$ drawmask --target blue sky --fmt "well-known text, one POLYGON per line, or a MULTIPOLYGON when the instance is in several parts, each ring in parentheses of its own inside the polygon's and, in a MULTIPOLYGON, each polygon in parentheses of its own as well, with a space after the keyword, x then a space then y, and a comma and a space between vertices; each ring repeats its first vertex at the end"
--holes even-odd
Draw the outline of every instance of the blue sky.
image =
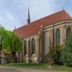
POLYGON ((30 12, 31 21, 34 21, 41 18, 49 15, 56 12, 61 10, 64 9, 72 16, 72 0, 0 0, 0 23, 2 27, 3 25, 6 29, 11 30, 12 30, 16 27, 17 28, 22 26, 26 24, 27 22, 26 23, 27 18, 27 14, 28 8, 29 6, 30 12))

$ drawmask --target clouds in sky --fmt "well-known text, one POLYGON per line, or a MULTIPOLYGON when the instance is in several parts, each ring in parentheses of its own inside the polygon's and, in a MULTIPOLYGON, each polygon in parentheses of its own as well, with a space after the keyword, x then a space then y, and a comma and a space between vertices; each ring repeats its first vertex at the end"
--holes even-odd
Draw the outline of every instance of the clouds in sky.
POLYGON ((5 28, 9 30, 13 30, 16 25, 17 29, 19 27, 25 24, 26 24, 27 16, 28 6, 30 9, 31 21, 33 21, 43 17, 51 14, 56 12, 57 11, 62 10, 64 7, 69 14, 70 12, 70 15, 72 15, 71 10, 72 6, 71 3, 72 5, 72 0, 0 0, 0 24, 5 27, 5 28))
POLYGON ((22 23, 23 23, 25 19, 24 18, 23 13, 24 15, 24 8, 23 10, 24 6, 22 5, 24 5, 22 1, 14 0, 0 0, 0 24, 3 26, 7 29, 11 29, 11 30, 16 26, 20 26, 21 24, 22 23))

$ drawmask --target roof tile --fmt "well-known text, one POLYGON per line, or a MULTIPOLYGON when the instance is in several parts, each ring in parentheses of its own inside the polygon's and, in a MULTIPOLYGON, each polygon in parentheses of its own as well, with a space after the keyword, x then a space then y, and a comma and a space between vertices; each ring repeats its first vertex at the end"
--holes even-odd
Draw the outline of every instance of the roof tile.
POLYGON ((25 25, 15 30, 17 34, 20 38, 23 38, 31 36, 35 34, 40 30, 42 24, 43 26, 48 25, 49 25, 56 22, 67 19, 68 19, 72 18, 63 10, 61 11, 56 13, 45 17, 35 21, 28 25, 25 25))

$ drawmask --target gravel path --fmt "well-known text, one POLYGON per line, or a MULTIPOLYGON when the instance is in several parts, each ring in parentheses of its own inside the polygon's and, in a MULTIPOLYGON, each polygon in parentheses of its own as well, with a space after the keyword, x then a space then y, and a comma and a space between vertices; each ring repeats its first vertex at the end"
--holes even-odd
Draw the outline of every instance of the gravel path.
POLYGON ((22 71, 12 68, 0 68, 0 72, 20 72, 22 71))
POLYGON ((66 71, 60 71, 52 70, 54 71, 47 70, 43 70, 31 69, 24 69, 20 71, 23 72, 68 72, 66 71))

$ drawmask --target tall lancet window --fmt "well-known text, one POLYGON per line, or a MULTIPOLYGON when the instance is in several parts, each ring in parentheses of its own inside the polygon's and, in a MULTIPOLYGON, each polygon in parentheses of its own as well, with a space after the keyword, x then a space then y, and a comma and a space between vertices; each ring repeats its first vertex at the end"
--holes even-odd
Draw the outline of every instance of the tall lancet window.
POLYGON ((28 54, 27 53, 27 41, 25 39, 24 44, 24 55, 28 54))
POLYGON ((32 38, 32 54, 36 53, 35 52, 35 40, 36 39, 32 38))
POLYGON ((66 39, 67 41, 71 32, 71 28, 69 26, 66 30, 66 39))
POLYGON ((56 45, 59 46, 60 44, 60 29, 57 29, 56 32, 56 45))
POLYGON ((29 58, 31 55, 31 49, 30 42, 30 38, 28 41, 28 52, 29 58))

